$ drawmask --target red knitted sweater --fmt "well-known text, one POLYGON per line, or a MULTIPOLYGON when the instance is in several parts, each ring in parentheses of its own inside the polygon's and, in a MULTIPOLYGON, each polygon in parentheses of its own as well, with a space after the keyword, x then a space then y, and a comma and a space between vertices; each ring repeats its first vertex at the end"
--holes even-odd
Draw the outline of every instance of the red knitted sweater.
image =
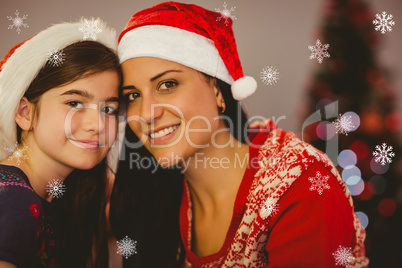
POLYGON ((272 121, 268 120, 259 126, 263 130, 252 140, 254 146, 250 146, 250 160, 236 197, 232 219, 224 244, 218 253, 199 258, 191 251, 192 211, 190 194, 185 180, 180 213, 181 236, 185 247, 186 257, 183 267, 343 267, 368 267, 364 246, 365 232, 358 218, 354 212, 353 202, 350 193, 336 169, 326 155, 298 139, 294 134, 277 128, 272 121), (258 160, 258 167, 249 163, 258 160))

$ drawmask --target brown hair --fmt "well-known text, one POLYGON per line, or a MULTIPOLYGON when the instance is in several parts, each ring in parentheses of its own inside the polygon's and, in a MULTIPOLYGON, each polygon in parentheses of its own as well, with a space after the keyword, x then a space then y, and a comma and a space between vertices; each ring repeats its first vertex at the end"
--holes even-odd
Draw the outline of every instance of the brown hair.
MULTIPOLYGON (((105 159, 101 163, 89 170, 74 170, 65 180, 66 191, 61 199, 57 199, 52 202, 58 207, 56 218, 57 223, 56 236, 56 267, 106 267, 108 263, 105 210, 106 206, 105 194, 107 182, 106 172, 107 168, 105 159)), ((63 86, 98 73, 111 70, 117 73, 121 84, 122 75, 118 57, 115 52, 98 42, 92 41, 80 41, 63 48, 64 60, 60 66, 53 66, 48 62, 40 71, 27 90, 24 96, 34 105, 34 120, 38 115, 41 96, 53 88, 63 86)), ((17 125, 17 139, 20 144, 22 131, 17 125)))
MULTIPOLYGON (((92 41, 80 41, 72 44, 62 49, 63 57, 64 60, 60 66, 54 66, 48 62, 39 72, 35 79, 31 83, 24 95, 31 103, 35 104, 34 119, 38 116, 40 102, 40 97, 49 90, 56 87, 67 85, 76 81, 90 76, 99 73, 110 70, 114 71, 118 74, 120 82, 122 79, 122 74, 118 58, 115 52, 98 42, 92 41)), ((21 129, 17 124, 17 139, 18 143, 21 143, 21 129)))

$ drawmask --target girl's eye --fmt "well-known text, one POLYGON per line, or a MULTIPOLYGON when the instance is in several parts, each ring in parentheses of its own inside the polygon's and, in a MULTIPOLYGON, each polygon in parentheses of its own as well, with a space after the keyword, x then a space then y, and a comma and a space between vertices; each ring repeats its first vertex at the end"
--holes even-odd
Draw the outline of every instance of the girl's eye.
POLYGON ((172 88, 177 85, 177 83, 173 81, 168 81, 164 82, 160 85, 159 90, 165 91, 169 91, 172 88))
POLYGON ((105 106, 107 107, 102 108, 101 112, 108 114, 113 115, 117 114, 117 109, 115 107, 109 106, 105 106))
POLYGON ((140 98, 140 94, 136 92, 132 92, 125 95, 126 100, 130 101, 131 102, 138 98, 139 96, 140 98))
POLYGON ((85 108, 83 103, 76 101, 71 101, 66 103, 68 104, 68 105, 72 107, 77 109, 81 109, 85 108))

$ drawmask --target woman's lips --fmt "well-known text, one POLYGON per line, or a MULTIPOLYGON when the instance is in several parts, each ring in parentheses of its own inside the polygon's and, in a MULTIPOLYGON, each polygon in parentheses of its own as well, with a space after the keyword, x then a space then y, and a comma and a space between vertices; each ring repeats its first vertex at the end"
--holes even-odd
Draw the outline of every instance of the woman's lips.
POLYGON ((157 129, 157 131, 151 131, 148 135, 150 138, 151 143, 155 145, 161 144, 165 142, 171 138, 176 134, 178 127, 179 129, 180 124, 176 124, 178 125, 173 125, 167 126, 160 128, 157 129))

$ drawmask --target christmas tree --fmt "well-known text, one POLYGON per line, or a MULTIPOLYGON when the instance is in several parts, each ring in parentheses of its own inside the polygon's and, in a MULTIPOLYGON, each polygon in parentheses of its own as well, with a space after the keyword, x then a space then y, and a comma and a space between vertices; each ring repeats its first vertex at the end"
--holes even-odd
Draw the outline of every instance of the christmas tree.
MULTIPOLYGON (((387 34, 392 34, 393 19, 381 11, 373 12, 364 0, 325 0, 323 24, 316 37, 320 40, 322 47, 328 44, 327 51, 330 55, 325 55, 325 50, 321 52, 322 60, 317 62, 317 69, 308 86, 309 105, 308 112, 302 117, 303 122, 311 114, 318 113, 321 119, 303 129, 303 139, 328 154, 333 162, 338 164, 338 169, 354 198, 355 209, 366 231, 366 254, 370 261, 370 267, 402 267, 402 247, 398 246, 402 238, 402 169, 401 148, 397 138, 401 134, 402 116, 397 111, 395 106, 397 99, 396 90, 392 87, 388 73, 378 62, 376 53, 380 48, 381 39, 387 34), (328 151, 328 144, 335 141, 337 149, 328 151), (381 22, 379 18, 388 19, 381 22)), ((318 59, 318 55, 311 54, 318 59)))

